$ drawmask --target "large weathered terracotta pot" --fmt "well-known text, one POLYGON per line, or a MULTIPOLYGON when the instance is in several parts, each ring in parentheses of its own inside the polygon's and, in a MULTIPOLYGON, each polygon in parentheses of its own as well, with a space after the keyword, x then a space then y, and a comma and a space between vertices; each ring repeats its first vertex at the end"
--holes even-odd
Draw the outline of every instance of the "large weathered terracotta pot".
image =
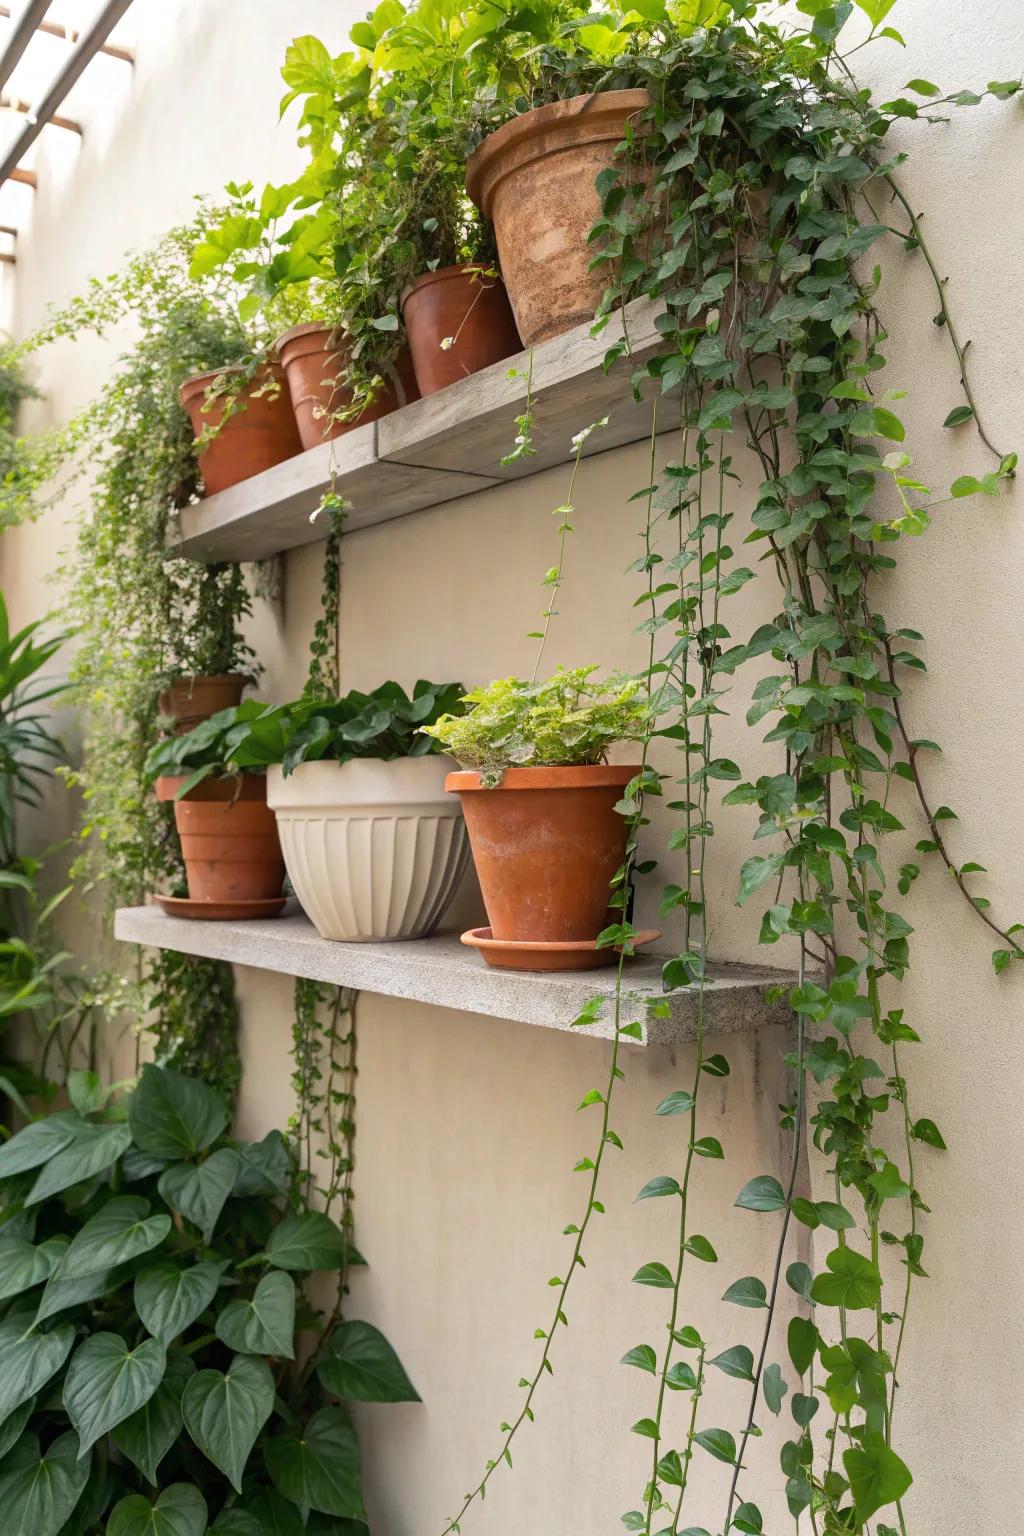
POLYGON ((453 898, 470 857, 464 819, 458 804, 445 794, 445 778, 453 760, 432 754, 423 757, 392 760, 356 759, 342 765, 329 761, 302 763, 286 778, 278 765, 268 769, 268 801, 276 814, 288 875, 301 904, 322 937, 335 940, 370 941, 423 938, 436 929, 453 898))
POLYGON ((602 204, 595 185, 598 174, 615 162, 615 147, 624 138, 627 122, 651 104, 645 89, 596 93, 560 101, 527 112, 503 125, 477 148, 467 164, 467 189, 471 198, 494 225, 502 271, 521 339, 527 347, 592 319, 608 282, 607 272, 588 270, 596 248, 588 244, 589 233, 599 216, 602 204))
POLYGON ((242 391, 237 404, 229 413, 226 400, 214 399, 207 407, 206 392, 211 384, 233 371, 227 368, 191 377, 181 386, 180 397, 198 439, 206 428, 218 429, 215 436, 199 451, 198 460, 207 496, 214 495, 299 453, 302 447, 283 372, 277 363, 266 365, 242 391), (277 388, 265 388, 273 382, 277 388))
POLYGON ((428 396, 521 350, 522 345, 503 281, 478 265, 463 264, 441 268, 421 275, 410 286, 403 298, 403 316, 420 395, 428 396))
POLYGON ((238 706, 250 678, 242 674, 224 674, 215 676, 186 676, 174 679, 159 695, 158 706, 161 715, 174 721, 173 735, 185 734, 220 710, 238 706))
POLYGON ((266 780, 262 775, 244 774, 237 778, 205 780, 176 802, 175 796, 185 780, 183 776, 165 776, 156 780, 156 793, 161 801, 174 801, 175 818, 185 865, 191 901, 217 903, 262 901, 280 896, 285 870, 274 816, 266 802, 266 780))
POLYGON ((286 378, 302 447, 310 449, 390 413, 419 396, 412 358, 404 347, 395 361, 396 381, 383 390, 358 418, 345 421, 330 419, 331 413, 345 410, 351 403, 352 394, 339 383, 346 361, 345 340, 329 327, 313 322, 294 327, 278 338, 276 345, 286 378))
POLYGON ((641 771, 636 765, 589 765, 572 767, 526 767, 507 770, 498 788, 484 788, 478 772, 458 771, 447 776, 446 789, 460 793, 492 937, 500 941, 557 943, 593 941, 607 924, 611 881, 623 863, 628 823, 615 809, 626 785, 641 771))

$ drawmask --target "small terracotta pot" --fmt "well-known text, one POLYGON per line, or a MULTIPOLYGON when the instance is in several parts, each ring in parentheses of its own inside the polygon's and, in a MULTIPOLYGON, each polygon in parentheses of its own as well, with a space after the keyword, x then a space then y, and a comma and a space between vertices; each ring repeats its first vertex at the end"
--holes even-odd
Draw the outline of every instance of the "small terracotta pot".
POLYGON ((358 418, 347 421, 328 420, 328 413, 343 410, 352 402, 352 392, 341 387, 339 379, 346 362, 346 340, 329 327, 313 322, 294 327, 278 338, 276 345, 286 378, 302 447, 310 449, 390 413, 419 396, 412 359, 407 348, 403 348, 396 359, 397 381, 383 390, 358 418))
POLYGON ((173 735, 186 734, 199 724, 221 710, 237 706, 251 678, 241 674, 225 674, 214 676, 187 676, 174 679, 167 689, 161 691, 158 702, 160 715, 174 719, 173 735))
POLYGON ((178 801, 173 800, 184 780, 184 776, 166 776, 156 780, 156 794, 161 801, 174 801, 175 818, 187 874, 189 895, 192 900, 214 902, 266 900, 280 895, 285 871, 274 814, 266 804, 266 779, 261 775, 243 774, 237 779, 207 779, 178 801))
POLYGON ((627 832, 627 821, 614 809, 626 784, 641 771, 637 765, 591 765, 571 767, 509 768, 498 788, 482 788, 478 772, 461 771, 448 774, 445 787, 460 794, 491 932, 496 940, 558 942, 594 940, 607 924, 611 881, 623 862, 627 832))
POLYGON ((480 265, 463 264, 436 269, 415 279, 403 296, 403 316, 420 395, 428 396, 521 350, 521 342, 501 276, 488 276, 480 265), (442 346, 449 337, 454 339, 449 347, 442 346))
POLYGON ((601 203, 595 184, 598 173, 615 163, 614 148, 624 137, 627 122, 651 104, 649 94, 643 89, 605 92, 558 101, 527 112, 503 125, 474 151, 467 164, 467 193, 494 225, 503 275, 522 341, 528 347, 592 319, 608 282, 607 269, 588 270, 596 248, 588 244, 588 234, 600 215, 601 203))
POLYGON ((223 369, 191 377, 181 386, 180 397, 198 439, 206 427, 221 428, 197 455, 207 497, 214 495, 299 453, 302 447, 282 369, 277 363, 267 365, 242 391, 237 406, 228 414, 225 400, 214 400, 207 409, 205 398, 208 387, 233 370, 223 369), (279 384, 275 393, 256 394, 272 377, 279 384))

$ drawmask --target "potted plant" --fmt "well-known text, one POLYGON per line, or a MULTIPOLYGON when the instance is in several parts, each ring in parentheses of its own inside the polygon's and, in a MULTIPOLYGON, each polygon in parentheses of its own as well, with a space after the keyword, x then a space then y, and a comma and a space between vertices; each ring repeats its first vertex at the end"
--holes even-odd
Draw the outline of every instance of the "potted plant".
POLYGON ((175 734, 183 735, 216 713, 240 703, 244 689, 260 671, 251 648, 240 634, 240 621, 252 614, 252 604, 243 569, 237 564, 212 563, 204 568, 204 578, 198 589, 192 627, 177 635, 179 650, 176 670, 158 696, 158 709, 163 724, 175 734))
POLYGON ((613 960, 613 953, 595 944, 608 921, 609 885, 623 861, 628 826, 617 808, 627 784, 641 771, 637 764, 611 764, 605 759, 613 744, 644 741, 651 729, 650 707, 638 679, 618 677, 597 681, 594 667, 562 670, 540 684, 507 677, 464 696, 465 714, 448 715, 422 729, 463 764, 463 770, 449 774, 445 786, 460 795, 490 926, 462 935, 494 965, 540 970, 591 968, 613 960))
POLYGON ((419 681, 409 696, 397 683, 387 682, 370 693, 352 692, 331 703, 307 699, 249 716, 233 733, 230 757, 238 768, 266 767, 269 804, 276 815, 287 871, 294 890, 322 938, 363 942, 421 938, 435 930, 454 896, 469 858, 463 814, 445 793, 445 776, 453 764, 419 728, 460 707, 462 684, 419 681))
POLYGON ((231 750, 235 732, 254 716, 264 713, 265 705, 251 699, 234 708, 221 711, 186 734, 171 737, 152 748, 145 769, 159 800, 173 803, 188 885, 188 898, 158 894, 157 899, 168 913, 214 920, 276 915, 285 905, 281 892, 284 868, 275 819, 267 804, 266 780, 262 771, 240 771, 232 761, 231 750))

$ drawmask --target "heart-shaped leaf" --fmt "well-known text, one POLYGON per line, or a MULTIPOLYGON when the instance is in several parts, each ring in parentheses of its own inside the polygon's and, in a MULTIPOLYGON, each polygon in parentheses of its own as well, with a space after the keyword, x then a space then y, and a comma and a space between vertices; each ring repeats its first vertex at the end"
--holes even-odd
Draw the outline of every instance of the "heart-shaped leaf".
POLYGON ((207 1529, 208 1513, 206 1503, 199 1489, 179 1482, 164 1490, 153 1503, 142 1495, 132 1495, 120 1501, 111 1512, 106 1529, 107 1536, 203 1536, 207 1529))
POLYGON ((205 1244, 211 1242, 216 1223, 226 1202, 234 1188, 239 1169, 239 1160, 232 1150, 225 1148, 213 1153, 203 1164, 175 1163, 159 1179, 158 1189, 164 1200, 201 1230, 205 1244))
POLYGON ((345 1262, 347 1239, 335 1222, 321 1212, 309 1211, 298 1213, 289 1211, 274 1230, 266 1247, 265 1257, 268 1263, 278 1268, 297 1271, 330 1270, 340 1268, 345 1262))
POLYGON ((134 1141, 138 1147, 154 1156, 176 1160, 192 1158, 211 1144, 224 1131, 228 1118, 227 1109, 219 1097, 204 1084, 168 1069, 149 1064, 145 1066, 138 1086, 130 1101, 129 1122, 134 1141))
POLYGON ((26 1201, 28 1207, 65 1190, 110 1168, 131 1144, 131 1132, 125 1124, 95 1125, 86 1124, 75 1136, 70 1145, 59 1151, 40 1172, 26 1201))
POLYGON ((135 1464, 149 1483, 156 1485, 158 1466, 181 1434, 183 1423, 181 1403, 185 1387, 195 1372, 195 1366, 189 1356, 173 1352, 168 1357, 164 1377, 153 1396, 138 1410, 118 1425, 112 1432, 114 1442, 126 1457, 135 1464))
POLYGON ((268 1355, 294 1359, 295 1286, 289 1275, 282 1272, 272 1272, 262 1277, 251 1299, 231 1301, 221 1312, 215 1326, 217 1336, 231 1349, 241 1354, 268 1355))
POLYGON ((86 1339, 73 1356, 65 1380, 63 1398, 69 1417, 80 1438, 82 1454, 103 1435, 141 1408, 156 1392, 167 1368, 164 1346, 153 1337, 130 1349, 124 1339, 113 1333, 97 1333, 86 1339))
POLYGON ((66 1433, 53 1442, 44 1455, 35 1436, 25 1436, 0 1470, 0 1506, 7 1536, 57 1536, 71 1515, 83 1492, 89 1477, 91 1456, 80 1457, 78 1438, 74 1433, 66 1433))
POLYGON ((400 1402, 420 1400, 395 1352, 381 1332, 363 1320, 341 1323, 333 1335, 327 1352, 318 1369, 319 1379, 328 1390, 343 1399, 372 1402, 400 1402))
POLYGON ((266 1463, 273 1482, 282 1495, 294 1503, 324 1513, 358 1520, 364 1518, 358 1440, 349 1416, 342 1407, 320 1409, 304 1429, 288 1429, 275 1434, 266 1444, 266 1463))
POLYGON ((274 1490, 265 1487, 243 1500, 242 1508, 256 1517, 265 1536, 308 1536, 301 1512, 291 1503, 274 1490))
POLYGON ((0 1179, 5 1179, 43 1165, 74 1140, 76 1129, 84 1124, 77 1115, 66 1111, 50 1115, 29 1125, 0 1147, 0 1179))
POLYGON ((254 1442, 273 1409, 274 1393, 273 1376, 265 1361, 249 1356, 235 1355, 226 1374, 213 1370, 201 1370, 187 1383, 182 1402, 185 1425, 198 1448, 228 1479, 237 1492, 241 1492, 242 1475, 254 1442))
POLYGON ((65 1239, 51 1239, 37 1246, 21 1240, 14 1239, 0 1244, 0 1301, 12 1298, 46 1281, 61 1259, 67 1245, 65 1239))
POLYGON ((217 1292, 226 1265, 205 1262, 185 1268, 167 1260, 142 1269, 135 1281, 134 1301, 139 1317, 148 1331, 166 1345, 186 1330, 209 1307, 217 1292))
POLYGON ((239 1161, 239 1171, 233 1194, 239 1198, 250 1197, 269 1198, 284 1192, 288 1187, 291 1171, 287 1145, 280 1131, 272 1130, 261 1142, 239 1145, 236 1150, 239 1161))
POLYGON ((80 1278, 66 1279, 62 1271, 62 1265, 58 1265, 44 1288, 35 1320, 37 1325, 62 1311, 81 1305, 105 1295, 119 1288, 129 1276, 129 1266, 123 1265, 101 1270, 80 1278))
POLYGON ((0 1326, 0 1418, 5 1418, 42 1388, 62 1367, 74 1343, 75 1329, 66 1323, 46 1333, 35 1330, 30 1316, 23 1313, 7 1319, 0 1326))
POLYGON ((0 1460, 8 1454, 19 1439, 35 1407, 36 1398, 34 1396, 27 1399, 0 1423, 0 1460))
POLYGON ((69 1246, 60 1269, 63 1279, 76 1279, 133 1259, 157 1246, 167 1235, 171 1227, 171 1219, 167 1214, 149 1215, 150 1203, 140 1196, 120 1196, 112 1199, 82 1227, 69 1246))

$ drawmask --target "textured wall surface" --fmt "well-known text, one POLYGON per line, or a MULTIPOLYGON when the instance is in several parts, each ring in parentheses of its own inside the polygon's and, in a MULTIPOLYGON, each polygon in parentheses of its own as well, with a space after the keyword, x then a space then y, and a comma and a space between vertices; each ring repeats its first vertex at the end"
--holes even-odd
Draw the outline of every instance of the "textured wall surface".
MULTIPOLYGON (((590 1147, 595 1125, 574 1106, 607 1072, 604 1044, 368 996, 361 1001, 358 1236, 371 1267, 355 1281, 353 1308, 388 1330, 425 1402, 361 1413, 374 1529, 382 1536, 432 1536, 496 1447, 498 1422, 514 1410, 553 1296, 544 1282, 564 1265, 563 1225, 577 1219, 583 1190, 571 1164, 590 1147)), ((920 1149, 930 1279, 916 1286, 896 1433, 917 1480, 906 1506, 912 1531, 997 1531, 1024 1495, 1024 1421, 1015 1387, 1024 1365, 1019 1304, 1023 980, 991 975, 988 936, 951 887, 930 868, 910 898, 915 963, 901 1000, 925 1044, 905 1054, 915 1113, 936 1119, 950 1147, 944 1155, 920 1149)), ((87 135, 72 176, 48 177, 44 160, 34 221, 20 242, 13 310, 16 331, 189 211, 191 196, 232 178, 282 179, 295 165, 290 126, 276 127, 279 61, 292 34, 314 31, 339 48, 358 7, 348 1, 136 0, 146 24, 135 77, 115 115, 87 135)), ((629 1051, 615 1124, 626 1145, 611 1169, 606 1202, 537 1417, 466 1533, 610 1532, 642 1493, 647 1444, 627 1432, 652 1407, 649 1380, 616 1364, 626 1347, 660 1336, 663 1296, 629 1284, 640 1263, 671 1256, 671 1216, 661 1203, 631 1204, 646 1178, 678 1168, 681 1134, 650 1113, 665 1093, 690 1082, 690 1053, 629 1051)), ((942 507, 927 538, 908 548, 879 606, 927 635, 928 672, 909 687, 911 733, 940 739, 946 752, 929 766, 935 802, 954 805, 953 853, 989 866, 987 890, 998 913, 1024 918, 1024 785, 1019 691, 1024 659, 1022 494, 942 507)), ((530 666, 541 575, 554 560, 554 508, 565 496, 566 476, 553 472, 352 536, 344 545, 342 671, 345 686, 452 675, 474 682, 530 666)), ((940 127, 907 129, 904 183, 926 229, 969 351, 974 384, 993 441, 1018 447, 1024 390, 1020 309, 1022 108, 989 101, 940 127)), ((774 1033, 727 1042, 733 1075, 710 1092, 702 1132, 722 1139, 728 1160, 700 1168, 694 1223, 719 1249, 718 1266, 692 1266, 684 1319, 714 1329, 720 1347, 754 1337, 757 1315, 715 1305, 734 1277, 768 1272, 773 1221, 732 1210, 735 1191, 754 1173, 782 1171, 785 1154, 776 1126, 785 1042, 774 1033)), ((642 658, 622 571, 638 552, 639 508, 628 496, 647 479, 644 448, 600 457, 581 472, 567 578, 548 659, 630 666, 642 658)), ((959 399, 956 362, 933 317, 938 303, 922 258, 893 252, 886 261, 880 308, 891 329, 889 383, 911 391, 901 408, 918 471, 935 488, 993 464, 968 427, 944 432, 940 422, 959 399)), ((893 17, 909 44, 856 55, 865 75, 889 97, 913 75, 975 89, 1018 68, 1024 36, 1020 0, 955 0, 900 0, 893 17)), ((239 974, 246 1067, 240 1130, 257 1135, 289 1114, 290 984, 252 971, 239 974)), ((282 602, 255 623, 268 699, 289 698, 302 683, 321 554, 312 547, 287 558, 282 602)), ((41 614, 53 598, 45 583, 72 507, 0 541, 0 580, 18 622, 41 614)), ((62 345, 40 360, 38 421, 64 419, 96 389, 118 339, 62 345)), ((752 922, 731 900, 751 824, 734 811, 716 841, 709 877, 717 954, 751 959, 752 922)), ((782 1524, 774 1424, 750 1456, 763 1502, 782 1524)), ((722 1514, 720 1468, 703 1456, 692 1520, 717 1530, 722 1514)), ((745 1388, 719 1376, 704 1402, 703 1422, 738 1424, 745 1388)), ((743 698, 735 697, 720 746, 755 772, 767 758, 743 737, 743 698)), ((729 621, 741 633, 761 618, 756 592, 730 604, 729 621)), ((744 464, 732 503, 742 516, 756 483, 744 464)), ((925 828, 909 801, 900 806, 915 840, 925 828)))

